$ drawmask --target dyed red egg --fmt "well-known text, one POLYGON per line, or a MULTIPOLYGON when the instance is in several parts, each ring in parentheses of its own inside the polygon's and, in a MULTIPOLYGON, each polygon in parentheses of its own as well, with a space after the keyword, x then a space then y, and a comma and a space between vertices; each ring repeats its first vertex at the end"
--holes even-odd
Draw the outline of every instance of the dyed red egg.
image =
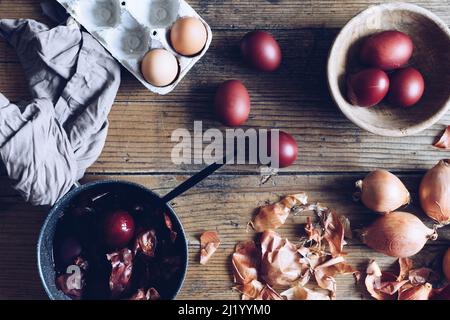
POLYGON ((246 63, 257 70, 269 72, 274 71, 279 68, 282 60, 282 53, 279 45, 272 35, 264 31, 254 31, 245 35, 241 42, 241 53, 246 63))
POLYGON ((271 158, 276 157, 278 158, 278 167, 272 162, 271 167, 285 168, 291 166, 296 160, 298 156, 298 145, 294 137, 288 133, 283 131, 279 131, 279 137, 278 141, 274 141, 274 145, 278 150, 278 154, 273 154, 272 151, 273 150, 272 145, 273 135, 269 133, 268 146, 269 154, 271 158))
POLYGON ((103 228, 102 232, 104 237, 103 241, 104 241, 106 245, 112 248, 121 248, 126 246, 130 242, 134 235, 135 225, 133 217, 127 212, 123 210, 119 210, 109 213, 105 218, 102 227, 103 228))
POLYGON ((363 43, 360 53, 360 58, 362 62, 370 66, 379 68, 383 70, 391 70, 399 68, 405 65, 412 56, 414 46, 410 37, 404 33, 397 31, 384 31, 371 36, 363 43))
POLYGON ((217 118, 225 125, 232 127, 236 127, 245 123, 249 116, 250 110, 250 97, 248 92, 243 83, 237 80, 230 80, 221 84, 216 92, 214 105, 217 118))
POLYGON ((398 106, 406 107, 410 107, 416 104, 421 98, 423 96, 425 85, 423 77, 419 71, 411 67, 399 70, 392 74, 390 80, 390 87, 388 97, 389 102, 398 106))
POLYGON ((73 264, 75 259, 81 254, 82 250, 81 244, 75 237, 69 236, 61 241, 57 246, 56 255, 56 260, 64 265, 68 265, 73 264))
POLYGON ((352 104, 364 107, 370 107, 375 105, 382 101, 387 94, 390 82, 386 73, 380 69, 373 68, 369 68, 350 76, 347 85, 347 94, 348 98, 352 104))

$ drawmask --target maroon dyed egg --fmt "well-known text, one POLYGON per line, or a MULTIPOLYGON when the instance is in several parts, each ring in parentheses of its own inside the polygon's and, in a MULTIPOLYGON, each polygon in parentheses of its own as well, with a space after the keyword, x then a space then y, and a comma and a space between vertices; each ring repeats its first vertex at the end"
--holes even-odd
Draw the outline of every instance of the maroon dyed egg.
POLYGON ((399 70, 392 74, 390 80, 390 87, 388 96, 389 102, 398 106, 406 107, 410 107, 416 104, 420 100, 423 95, 425 86, 423 77, 419 71, 411 67, 399 70))
POLYGON ((246 63, 257 70, 269 72, 274 71, 279 68, 282 58, 282 53, 278 43, 271 34, 263 31, 254 31, 245 35, 241 42, 241 53, 246 63))
POLYGON ((57 244, 56 257, 57 261, 62 264, 66 266, 74 263, 75 258, 79 257, 81 255, 82 249, 80 242, 76 238, 69 236, 57 244))
POLYGON ((244 124, 248 118, 250 111, 250 97, 246 88, 243 83, 237 80, 229 80, 220 85, 216 92, 214 105, 217 118, 225 125, 232 127, 235 127, 244 124))
POLYGON ((104 241, 107 246, 113 248, 121 248, 126 246, 130 242, 134 235, 135 225, 133 217, 127 212, 123 210, 118 210, 108 214, 105 218, 102 226, 103 230, 104 241))
POLYGON ((294 137, 288 133, 279 130, 278 141, 273 141, 274 134, 273 136, 269 131, 268 148, 269 154, 272 158, 277 156, 276 154, 272 154, 272 143, 278 150, 278 161, 279 165, 277 166, 272 162, 271 167, 285 168, 291 166, 296 160, 298 156, 298 145, 294 137))
POLYGON ((412 56, 414 46, 410 37, 404 33, 397 31, 384 31, 371 36, 363 43, 360 53, 360 58, 362 62, 370 66, 379 68, 383 70, 392 70, 404 66, 412 56))
POLYGON ((354 105, 365 107, 370 107, 375 105, 382 101, 388 92, 390 82, 386 73, 379 69, 373 68, 369 68, 352 75, 349 77, 347 85, 347 95, 350 102, 354 105))

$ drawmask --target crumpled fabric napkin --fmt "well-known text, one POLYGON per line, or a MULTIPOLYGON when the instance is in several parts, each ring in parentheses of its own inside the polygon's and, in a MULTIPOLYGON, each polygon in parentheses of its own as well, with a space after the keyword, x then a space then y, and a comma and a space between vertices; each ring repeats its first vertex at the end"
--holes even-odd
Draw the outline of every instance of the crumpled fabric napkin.
POLYGON ((26 104, 13 104, 0 93, 0 158, 15 189, 19 191, 26 201, 34 205, 52 205, 61 197, 70 190, 77 181, 82 178, 87 168, 94 163, 99 156, 105 143, 108 126, 107 118, 117 93, 120 82, 120 67, 107 51, 89 34, 82 31, 76 21, 70 18, 65 25, 61 25, 51 29, 44 24, 31 20, 0 20, 0 35, 15 48, 26 75, 33 100, 26 104))

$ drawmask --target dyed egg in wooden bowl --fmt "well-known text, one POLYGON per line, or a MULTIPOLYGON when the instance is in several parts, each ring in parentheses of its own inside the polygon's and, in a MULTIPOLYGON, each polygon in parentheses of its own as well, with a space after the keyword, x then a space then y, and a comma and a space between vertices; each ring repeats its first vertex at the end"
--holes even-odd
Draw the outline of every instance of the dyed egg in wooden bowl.
MULTIPOLYGON (((347 118, 360 127, 372 133, 384 136, 398 137, 416 134, 428 128, 440 120, 450 108, 450 31, 447 25, 438 17, 430 11, 415 5, 403 3, 389 3, 370 7, 350 20, 340 32, 336 38, 329 55, 327 75, 331 95, 337 105, 347 118), (404 67, 413 67, 421 73, 424 79, 425 88, 422 98, 412 107, 400 107, 389 102, 387 97, 375 106, 367 107, 352 104, 349 100, 347 92, 349 76, 371 66, 365 65, 360 56, 362 46, 369 37, 387 30, 400 31, 410 37, 414 46, 412 55, 404 67)), ((397 70, 385 70, 390 79, 397 70)))

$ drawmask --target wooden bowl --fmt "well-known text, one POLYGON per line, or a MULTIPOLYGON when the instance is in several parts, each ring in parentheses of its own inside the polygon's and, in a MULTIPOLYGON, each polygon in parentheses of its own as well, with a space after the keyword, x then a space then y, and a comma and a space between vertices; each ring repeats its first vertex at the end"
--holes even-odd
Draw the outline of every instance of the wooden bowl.
POLYGON ((412 135, 424 130, 436 123, 447 111, 450 106, 450 31, 447 25, 439 18, 428 10, 415 5, 403 3, 389 3, 368 8, 350 20, 338 35, 330 52, 328 63, 328 82, 332 97, 337 105, 348 119, 360 127, 375 134, 394 137, 412 135), (365 67, 358 61, 358 53, 362 42, 370 35, 385 30, 396 30, 406 33, 412 38, 414 45, 414 53, 408 64, 418 69, 425 78, 425 93, 419 103, 409 108, 394 107, 383 100, 379 105, 369 108, 351 105, 346 96, 346 77, 350 74, 365 67))

